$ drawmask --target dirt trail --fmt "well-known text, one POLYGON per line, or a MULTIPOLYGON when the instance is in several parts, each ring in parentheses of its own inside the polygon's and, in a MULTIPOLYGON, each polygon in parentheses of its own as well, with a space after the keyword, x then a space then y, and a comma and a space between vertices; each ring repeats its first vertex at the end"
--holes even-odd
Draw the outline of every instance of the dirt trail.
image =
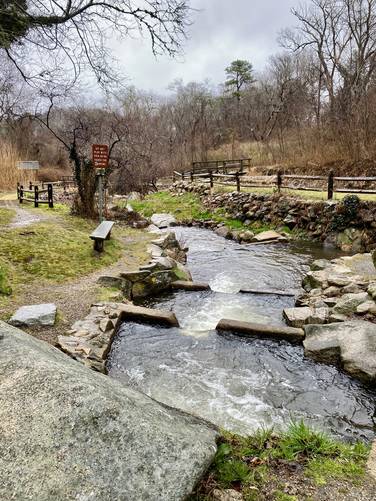
MULTIPOLYGON (((98 301, 99 287, 97 283, 98 278, 104 275, 117 276, 121 272, 137 268, 140 264, 139 259, 125 250, 121 259, 108 267, 102 268, 88 275, 72 280, 60 284, 44 282, 40 284, 36 282, 7 303, 6 307, 2 309, 2 315, 10 316, 18 307, 29 304, 55 303, 59 313, 58 321, 53 328, 35 328, 23 329, 36 337, 55 345, 58 336, 66 333, 74 322, 83 318, 86 316, 92 303, 98 301)), ((125 249, 136 240, 126 237, 123 241, 125 249)), ((150 235, 145 234, 145 248, 150 239, 150 235)))
POLYGON ((56 214, 50 214, 40 211, 31 211, 25 208, 19 206, 18 201, 14 201, 0 200, 0 207, 2 208, 11 209, 17 213, 9 225, 7 225, 8 228, 12 228, 25 227, 37 223, 51 220, 56 219, 56 214))

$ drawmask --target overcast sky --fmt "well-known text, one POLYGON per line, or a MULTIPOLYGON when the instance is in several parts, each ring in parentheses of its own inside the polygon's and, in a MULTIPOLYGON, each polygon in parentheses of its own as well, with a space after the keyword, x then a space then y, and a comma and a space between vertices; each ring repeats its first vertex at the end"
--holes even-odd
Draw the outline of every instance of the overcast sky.
POLYGON ((176 60, 166 57, 155 58, 152 54, 148 40, 126 40, 120 45, 114 41, 113 48, 123 70, 129 79, 129 83, 143 89, 163 93, 172 81, 179 78, 185 82, 209 79, 216 85, 224 80, 224 68, 234 59, 246 59, 252 62, 257 72, 262 70, 269 56, 280 50, 276 40, 279 31, 283 28, 294 24, 294 19, 291 13, 291 7, 296 6, 300 0, 191 0, 190 5, 199 11, 193 13, 193 24, 190 28, 189 38, 184 46, 184 54, 176 60))

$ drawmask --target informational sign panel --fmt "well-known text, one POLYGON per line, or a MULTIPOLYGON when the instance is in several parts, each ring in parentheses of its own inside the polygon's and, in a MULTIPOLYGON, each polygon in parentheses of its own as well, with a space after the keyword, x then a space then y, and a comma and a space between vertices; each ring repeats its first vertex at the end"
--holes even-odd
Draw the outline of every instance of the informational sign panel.
POLYGON ((17 164, 17 168, 20 170, 38 170, 39 168, 39 162, 37 161, 18 161, 17 164))
POLYGON ((94 167, 99 169, 106 168, 108 167, 109 159, 109 149, 107 145, 94 144, 92 147, 92 153, 93 163, 94 167))

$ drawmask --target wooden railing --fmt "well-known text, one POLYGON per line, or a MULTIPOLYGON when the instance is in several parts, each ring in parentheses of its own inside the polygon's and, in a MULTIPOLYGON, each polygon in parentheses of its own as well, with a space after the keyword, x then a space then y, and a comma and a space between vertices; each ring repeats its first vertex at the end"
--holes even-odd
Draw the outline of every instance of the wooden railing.
POLYGON ((53 200, 53 186, 50 182, 47 186, 47 189, 42 189, 40 190, 38 186, 34 185, 32 189, 24 189, 23 185, 17 185, 17 197, 20 204, 25 202, 29 202, 34 203, 34 207, 39 207, 39 204, 48 204, 49 209, 54 207, 53 200), (40 196, 44 194, 47 194, 47 199, 41 199, 40 196))
POLYGON ((337 176, 331 171, 328 176, 293 175, 285 174, 280 171, 275 175, 271 176, 248 176, 245 170, 222 174, 215 172, 215 169, 211 169, 204 172, 197 172, 193 170, 186 172, 179 172, 175 171, 173 175, 174 180, 179 179, 191 182, 198 180, 203 183, 208 183, 212 189, 214 185, 231 186, 236 186, 237 191, 240 192, 242 188, 275 188, 279 193, 284 189, 308 191, 327 192, 328 201, 334 198, 334 193, 376 194, 376 177, 343 177, 337 176), (357 188, 353 186, 358 183, 363 183, 363 186, 357 188), (294 184, 297 181, 301 181, 304 183, 294 184), (344 183, 350 184, 350 186, 344 186, 344 183), (315 182, 310 184, 310 181, 315 182))
POLYGON ((212 171, 218 173, 222 173, 226 174, 234 171, 243 173, 247 168, 251 167, 251 158, 246 159, 232 160, 206 161, 202 162, 192 162, 192 168, 186 173, 193 171, 194 174, 204 173, 212 171))

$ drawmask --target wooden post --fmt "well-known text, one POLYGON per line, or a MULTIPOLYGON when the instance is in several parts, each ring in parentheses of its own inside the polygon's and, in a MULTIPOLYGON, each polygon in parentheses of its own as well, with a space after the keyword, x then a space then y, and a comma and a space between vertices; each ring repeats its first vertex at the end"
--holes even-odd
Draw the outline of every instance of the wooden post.
POLYGON ((53 186, 52 184, 48 184, 47 186, 48 194, 48 204, 49 208, 53 208, 54 207, 53 200, 53 186))
POLYGON ((20 184, 21 183, 17 182, 17 198, 19 201, 20 197, 20 184))
POLYGON ((240 192, 240 177, 239 172, 236 172, 235 177, 236 177, 237 191, 238 192, 240 192))
POLYGON ((194 179, 193 175, 193 171, 191 171, 190 176, 190 182, 193 183, 194 179))
POLYGON ((38 186, 35 185, 34 188, 34 207, 39 207, 39 202, 38 204, 39 198, 39 193, 38 186))
POLYGON ((210 186, 212 189, 214 184, 213 179, 213 173, 210 169, 209 176, 210 182, 210 186))
POLYGON ((243 173, 243 167, 244 169, 243 164, 243 159, 241 159, 240 162, 240 172, 243 173))
POLYGON ((173 184, 175 181, 175 172, 173 172, 172 176, 173 184))
POLYGON ((282 171, 278 171, 277 176, 277 187, 279 194, 281 191, 281 189, 283 180, 282 175, 282 171))
POLYGON ((328 177, 328 200, 332 200, 333 199, 334 187, 334 172, 331 170, 328 177))
POLYGON ((185 179, 185 174, 186 173, 182 172, 182 181, 186 180, 185 179))
POLYGON ((227 174, 227 170, 226 163, 224 160, 223 165, 223 173, 227 174))
POLYGON ((29 181, 29 190, 32 190, 33 188, 33 186, 32 181, 29 181))
POLYGON ((19 203, 22 204, 23 202, 23 185, 21 185, 19 191, 19 203))

